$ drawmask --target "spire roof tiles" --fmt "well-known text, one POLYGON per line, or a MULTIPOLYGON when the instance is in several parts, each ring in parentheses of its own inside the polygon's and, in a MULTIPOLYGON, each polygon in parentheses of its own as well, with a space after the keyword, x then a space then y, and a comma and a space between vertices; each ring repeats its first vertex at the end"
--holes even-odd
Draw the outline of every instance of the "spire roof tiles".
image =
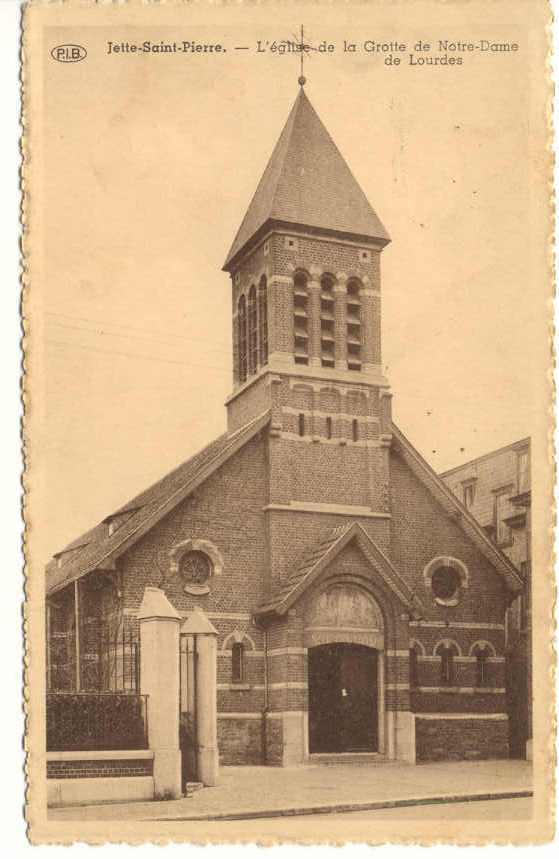
POLYGON ((300 91, 231 247, 223 270, 230 270, 240 252, 258 236, 270 222, 301 226, 333 234, 341 233, 380 241, 383 245, 390 241, 388 234, 347 165, 343 157, 301 87, 300 91))

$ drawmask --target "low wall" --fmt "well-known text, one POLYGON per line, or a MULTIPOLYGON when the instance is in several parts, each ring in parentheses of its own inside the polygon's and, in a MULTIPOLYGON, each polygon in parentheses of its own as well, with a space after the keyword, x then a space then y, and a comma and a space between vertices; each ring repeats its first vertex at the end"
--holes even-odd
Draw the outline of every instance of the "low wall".
POLYGON ((151 800, 154 796, 153 763, 153 751, 128 750, 127 751, 75 752, 47 752, 47 802, 48 806, 88 803, 143 800, 151 800))
POLYGON ((426 718, 417 713, 415 719, 416 761, 467 760, 477 760, 509 757, 508 720, 506 716, 495 718, 473 718, 469 716, 449 718, 444 715, 440 718, 426 718))

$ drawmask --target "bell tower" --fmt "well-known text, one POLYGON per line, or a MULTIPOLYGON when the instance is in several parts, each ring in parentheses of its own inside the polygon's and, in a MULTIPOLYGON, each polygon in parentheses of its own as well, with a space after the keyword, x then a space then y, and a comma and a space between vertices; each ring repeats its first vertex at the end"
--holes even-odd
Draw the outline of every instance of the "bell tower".
POLYGON ((351 497, 358 507, 378 507, 387 491, 387 467, 381 466, 381 448, 390 443, 391 425, 389 388, 382 372, 380 254, 391 239, 307 97, 301 77, 299 93, 231 247, 224 266, 232 281, 232 299, 234 370, 233 392, 227 401, 229 431, 235 430, 268 410, 271 414, 271 435, 286 442, 278 468, 292 477, 279 480, 281 504, 298 496, 316 495, 329 504, 338 496, 351 497), (315 478, 329 460, 342 480, 329 488, 315 478), (370 459, 375 460, 377 498, 371 499, 370 481, 360 480, 371 471, 370 459), (301 442, 311 445, 313 452, 295 464, 301 442), (294 456, 293 470, 286 464, 294 456))

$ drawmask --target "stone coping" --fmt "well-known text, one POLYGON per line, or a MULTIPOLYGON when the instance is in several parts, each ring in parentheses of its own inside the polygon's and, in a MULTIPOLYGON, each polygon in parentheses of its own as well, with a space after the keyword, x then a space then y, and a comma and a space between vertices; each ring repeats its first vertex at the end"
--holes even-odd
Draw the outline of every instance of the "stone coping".
POLYGON ((61 751, 47 752, 46 757, 46 761, 89 761, 93 760, 97 761, 102 760, 135 760, 154 759, 154 754, 153 750, 140 749, 138 750, 104 750, 100 751, 96 750, 80 751, 61 751))

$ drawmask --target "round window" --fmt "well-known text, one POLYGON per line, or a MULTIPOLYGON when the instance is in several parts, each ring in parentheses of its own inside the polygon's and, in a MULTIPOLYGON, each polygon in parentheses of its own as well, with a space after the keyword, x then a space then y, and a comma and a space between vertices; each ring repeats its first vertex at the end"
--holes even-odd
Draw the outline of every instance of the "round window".
POLYGON ((461 585, 461 581, 459 573, 455 568, 448 566, 441 566, 434 571, 431 581, 431 587, 434 595, 438 600, 446 602, 453 600, 456 597, 461 585))
POLYGON ((179 569, 181 575, 185 583, 196 585, 204 585, 212 574, 212 566, 209 557, 203 552, 196 550, 185 552, 180 560, 179 569))

